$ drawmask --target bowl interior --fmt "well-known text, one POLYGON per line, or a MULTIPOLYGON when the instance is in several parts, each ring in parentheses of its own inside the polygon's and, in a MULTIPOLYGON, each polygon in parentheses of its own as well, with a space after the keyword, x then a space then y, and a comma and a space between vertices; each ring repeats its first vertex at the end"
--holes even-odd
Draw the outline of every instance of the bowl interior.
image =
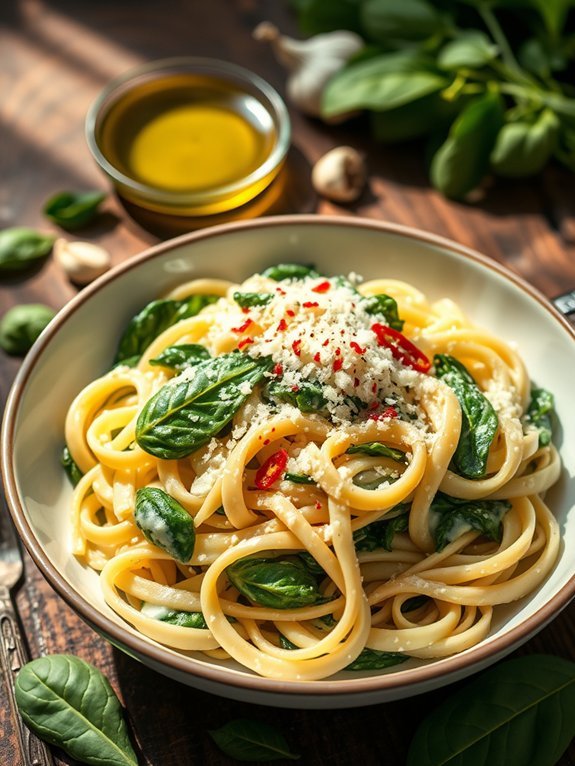
POLYGON ((62 582, 73 596, 76 608, 98 628, 159 663, 165 663, 184 680, 194 683, 194 674, 206 675, 219 666, 234 685, 277 691, 278 683, 260 678, 231 663, 218 663, 201 655, 191 658, 154 644, 138 634, 105 605, 96 573, 82 566, 70 553, 68 518, 71 489, 59 464, 65 415, 70 402, 83 386, 109 369, 122 328, 136 311, 177 283, 203 275, 239 281, 277 261, 313 262, 320 271, 330 275, 354 271, 368 278, 383 276, 409 281, 433 299, 449 297, 457 301, 474 321, 517 345, 534 381, 554 392, 560 424, 555 439, 564 460, 561 479, 547 498, 560 522, 563 542, 559 562, 550 577, 534 594, 514 604, 496 608, 492 634, 482 644, 455 657, 429 663, 413 660, 385 673, 345 673, 296 691, 303 693, 357 692, 364 681, 392 696, 401 696, 400 681, 440 685, 454 673, 467 674, 474 663, 510 650, 544 624, 567 600, 565 593, 574 589, 575 531, 575 485, 572 468, 575 464, 575 420, 571 416, 572 384, 566 372, 575 364, 575 346, 571 332, 536 294, 476 257, 462 255, 458 248, 436 238, 390 227, 313 218, 272 219, 210 230, 158 246, 150 256, 132 260, 88 288, 61 312, 27 359, 9 403, 4 431, 4 457, 9 495, 18 526, 45 574, 62 590, 62 582))

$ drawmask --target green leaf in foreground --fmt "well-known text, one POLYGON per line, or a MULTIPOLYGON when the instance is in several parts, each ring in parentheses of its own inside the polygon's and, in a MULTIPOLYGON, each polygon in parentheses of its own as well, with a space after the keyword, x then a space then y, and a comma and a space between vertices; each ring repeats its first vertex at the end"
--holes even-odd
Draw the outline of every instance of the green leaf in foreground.
POLYGON ((26 725, 44 740, 61 748, 78 761, 95 766, 137 766, 137 758, 131 745, 120 703, 105 676, 95 667, 72 655, 50 655, 28 662, 19 672, 16 682, 16 699, 19 711, 26 725))
POLYGON ((43 212, 49 219, 66 229, 74 230, 88 224, 97 216, 99 207, 105 198, 107 194, 97 191, 81 192, 83 193, 66 191, 57 194, 50 198, 44 205, 43 212))
POLYGON ((446 44, 441 50, 438 56, 438 64, 440 68, 448 70, 457 70, 461 68, 481 68, 497 57, 498 53, 498 47, 492 44, 488 36, 479 30, 469 30, 446 44))
POLYGON ((487 671, 452 695, 423 721, 416 733, 409 750, 407 766, 556 766, 575 733, 575 664, 558 657, 543 655, 531 655, 504 662, 487 671))
POLYGON ((209 735, 220 750, 228 756, 238 761, 255 762, 286 759, 297 760, 300 756, 291 752, 288 744, 283 735, 275 728, 265 723, 243 719, 237 719, 226 724, 218 729, 208 731, 209 735))
POLYGON ((32 229, 24 227, 12 227, 0 231, 0 275, 16 272, 27 268, 40 259, 46 256, 51 250, 55 239, 54 235, 44 235, 32 229))

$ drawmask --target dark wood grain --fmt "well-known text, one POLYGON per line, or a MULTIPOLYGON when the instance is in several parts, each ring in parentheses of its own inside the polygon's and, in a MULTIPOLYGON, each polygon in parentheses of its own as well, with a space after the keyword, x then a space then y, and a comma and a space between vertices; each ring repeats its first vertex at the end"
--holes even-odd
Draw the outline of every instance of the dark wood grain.
MULTIPOLYGON (((161 0, 7 0, 0 8, 0 227, 21 224, 55 230, 42 217, 41 208, 48 195, 65 188, 107 188, 90 157, 82 132, 86 109, 106 81, 132 65, 156 58, 184 54, 223 57, 253 69, 284 93, 285 77, 269 50, 251 40, 251 29, 267 17, 289 32, 297 31, 286 2, 267 0, 161 0)), ((370 141, 362 119, 333 128, 292 111, 294 144, 280 192, 241 212, 245 215, 314 211, 336 215, 359 215, 418 226, 476 248, 522 275, 550 297, 575 285, 575 187, 573 176, 558 167, 549 167, 541 177, 525 182, 496 182, 472 206, 447 201, 428 187, 420 146, 384 148, 370 141), (309 186, 309 166, 328 149, 345 142, 361 148, 368 155, 370 187, 355 205, 344 208, 317 199, 309 186)), ((235 717, 251 717, 279 725, 305 766, 348 766, 355 763, 403 766, 412 733, 427 711, 438 705, 451 688, 392 703, 344 711, 280 711, 213 697, 164 678, 110 647, 58 598, 27 557, 25 583, 17 598, 32 654, 71 652, 94 663, 108 676, 128 707, 130 722, 142 752, 142 763, 158 766, 217 766, 232 763, 212 745, 205 731, 235 717)), ((107 246, 117 264, 161 238, 192 228, 189 221, 166 221, 136 215, 111 196, 106 203, 106 216, 81 236, 107 246)), ((0 284, 0 314, 16 303, 42 301, 58 309, 77 292, 49 258, 39 269, 0 284)), ((575 660, 575 610, 572 605, 517 653, 545 652, 575 660)), ((0 764, 19 765, 12 723, 3 692, 0 697, 0 764)), ((18 367, 18 360, 0 355, 0 396, 3 403, 18 367)), ((575 748, 572 744, 560 766, 575 766, 575 748)), ((58 763, 74 763, 57 752, 58 763)))

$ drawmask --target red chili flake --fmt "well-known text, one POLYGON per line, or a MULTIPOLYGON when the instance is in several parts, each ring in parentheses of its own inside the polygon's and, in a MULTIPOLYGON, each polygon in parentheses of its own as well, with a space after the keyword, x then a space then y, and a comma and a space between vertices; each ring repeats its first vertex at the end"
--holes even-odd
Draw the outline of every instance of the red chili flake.
POLYGON ((241 326, 233 328, 231 328, 232 332, 239 333, 239 334, 245 332, 250 325, 252 324, 252 320, 248 318, 241 326))
POLYGON ((374 382, 371 389, 373 394, 377 392, 377 384, 374 382))
POLYGON ((295 312, 293 310, 289 309, 287 311, 286 309, 286 314, 291 317, 293 317, 295 316, 295 312))
POLYGON ((238 349, 241 349, 240 350, 244 347, 250 344, 253 344, 254 340, 250 337, 247 337, 243 339, 238 343, 238 349))
POLYGON ((368 416, 369 420, 379 421, 398 417, 398 414, 395 408, 391 406, 389 406, 380 413, 373 413, 368 416))
POLYGON ((322 346, 325 347, 329 344, 329 339, 327 339, 323 342, 322 346))
POLYGON ((375 401, 372 401, 369 406, 370 411, 371 410, 374 410, 378 408, 379 406, 379 402, 375 401))
POLYGON ((266 446, 270 443, 270 439, 266 438, 263 442, 263 445, 266 446))
POLYGON ((325 280, 314 287, 312 289, 313 292, 318 293, 325 293, 330 290, 331 286, 331 284, 329 281, 325 280))
POLYGON ((358 388, 360 384, 360 380, 356 377, 355 379, 354 377, 354 387, 358 388))
POLYGON ((351 341, 350 343, 350 347, 359 355, 361 355, 365 353, 366 349, 361 347, 356 341, 351 341))
POLYGON ((281 295, 286 295, 286 293, 282 288, 278 287, 276 287, 276 291, 281 295))
POLYGON ((320 501, 316 501, 315 503, 315 507, 317 510, 321 510, 322 506, 321 502, 320 501))
POLYGON ((246 306, 247 307, 242 307, 242 309, 241 309, 244 314, 248 314, 250 312, 250 308, 246 306))
POLYGON ((343 361, 341 358, 337 358, 333 363, 333 371, 336 372, 340 370, 343 366, 343 361))
POLYGON ((338 346, 338 348, 336 348, 335 353, 336 356, 341 356, 341 350, 338 346))
POLYGON ((277 376, 281 376, 283 373, 283 367, 281 363, 276 363, 274 367, 273 368, 272 373, 277 376))
POLYGON ((299 357, 301 354, 301 343, 302 343, 301 339, 297 339, 293 341, 292 345, 292 349, 295 355, 299 357))
POLYGON ((377 338, 378 345, 385 347, 389 349, 393 357, 406 366, 419 372, 427 373, 431 366, 431 362, 421 350, 400 332, 386 325, 375 323, 371 328, 377 338))
POLYGON ((277 327, 277 331, 282 332, 286 330, 287 328, 287 324, 286 319, 282 318, 279 323, 277 327))
POLYGON ((294 392, 298 392, 300 389, 298 385, 293 385, 291 388, 292 391, 294 392))
POLYGON ((313 358, 316 363, 321 363, 320 354, 319 350, 314 356, 313 358))
POLYGON ((282 478, 286 468, 288 460, 288 452, 284 449, 280 449, 269 457, 260 467, 256 473, 255 480, 256 488, 264 490, 272 486, 275 482, 282 478))
POLYGON ((319 303, 315 301, 307 301, 302 304, 302 306, 305 308, 311 308, 318 307, 319 305, 319 303))

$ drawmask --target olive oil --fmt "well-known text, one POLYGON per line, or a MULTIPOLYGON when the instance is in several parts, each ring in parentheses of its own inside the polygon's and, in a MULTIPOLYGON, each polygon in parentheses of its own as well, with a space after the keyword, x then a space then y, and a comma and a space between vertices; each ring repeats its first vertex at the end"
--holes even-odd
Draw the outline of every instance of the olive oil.
POLYGON ((167 193, 189 195, 212 194, 212 202, 201 207, 201 213, 230 208, 250 199, 269 183, 269 177, 255 174, 253 187, 240 184, 264 164, 276 144, 277 126, 268 110, 257 98, 235 85, 206 75, 185 72, 140 80, 122 93, 109 108, 98 129, 98 142, 102 152, 109 162, 125 176, 143 186, 167 193), (236 185, 242 189, 241 193, 233 192, 236 185))

